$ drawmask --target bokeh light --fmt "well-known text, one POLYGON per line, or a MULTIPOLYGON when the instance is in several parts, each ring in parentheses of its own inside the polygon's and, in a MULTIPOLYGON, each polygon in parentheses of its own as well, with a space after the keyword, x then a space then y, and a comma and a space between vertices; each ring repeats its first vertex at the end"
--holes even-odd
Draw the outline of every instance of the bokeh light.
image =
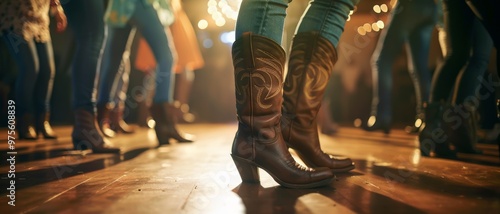
POLYGON ((202 29, 206 29, 208 26, 208 22, 204 19, 202 19, 198 21, 198 28, 204 30, 202 29))

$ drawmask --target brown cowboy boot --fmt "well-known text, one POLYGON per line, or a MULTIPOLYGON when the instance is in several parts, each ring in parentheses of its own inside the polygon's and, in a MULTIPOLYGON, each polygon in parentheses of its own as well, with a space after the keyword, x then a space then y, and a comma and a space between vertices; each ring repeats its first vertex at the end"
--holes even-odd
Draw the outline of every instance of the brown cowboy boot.
POLYGON ((84 109, 76 109, 74 115, 75 113, 75 118, 74 127, 72 133, 72 137, 73 145, 75 150, 82 150, 91 149, 95 153, 120 153, 120 149, 111 147, 106 144, 108 144, 107 140, 102 137, 102 134, 97 127, 97 123, 95 114, 84 109))
POLYGON ((279 44, 265 37, 251 34, 247 32, 233 44, 232 53, 234 67, 236 102, 238 121, 238 129, 233 143, 231 155, 237 167, 243 182, 259 182, 258 167, 263 169, 271 175, 276 182, 283 186, 290 188, 312 188, 330 184, 333 179, 333 173, 327 168, 309 169, 297 164, 289 152, 283 139, 280 130, 283 73, 285 61, 285 53, 279 44))
POLYGON ((156 122, 155 127, 155 131, 159 142, 159 146, 163 145, 170 144, 169 141, 171 138, 176 140, 180 143, 184 143, 193 142, 194 136, 190 134, 184 134, 179 132, 176 127, 175 107, 169 103, 165 102, 161 103, 153 103, 150 108, 151 115, 156 122))
POLYGON ((328 167, 334 172, 344 172, 349 171, 355 168, 351 159, 347 158, 335 157, 325 153, 321 150, 318 132, 317 115, 323 99, 324 93, 334 65, 337 60, 337 54, 335 48, 329 41, 322 37, 316 32, 308 32, 306 33, 300 33, 295 36, 290 54, 288 74, 285 81, 284 90, 283 115, 281 125, 284 139, 289 147, 295 150, 301 159, 310 167, 328 167))

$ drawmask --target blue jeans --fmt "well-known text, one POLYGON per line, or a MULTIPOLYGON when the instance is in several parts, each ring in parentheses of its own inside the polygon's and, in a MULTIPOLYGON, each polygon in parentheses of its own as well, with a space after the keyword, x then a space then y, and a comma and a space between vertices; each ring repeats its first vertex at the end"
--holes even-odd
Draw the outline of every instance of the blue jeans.
POLYGON ((105 27, 103 19, 104 15, 104 2, 101 0, 70 0, 62 4, 68 20, 68 24, 75 37, 76 49, 73 59, 72 68, 72 83, 73 87, 72 102, 73 109, 83 109, 94 113, 95 106, 95 97, 96 75, 100 66, 100 61, 102 54, 102 49, 105 36, 105 27))
POLYGON ((115 96, 117 91, 113 92, 111 89, 113 84, 119 85, 121 83, 115 81, 123 53, 131 48, 127 44, 127 40, 125 35, 129 35, 132 28, 130 26, 134 26, 143 36, 149 45, 157 63, 156 76, 155 80, 156 84, 155 93, 153 99, 153 103, 173 102, 173 81, 172 74, 174 62, 174 58, 169 43, 169 35, 165 32, 165 28, 160 21, 154 8, 150 5, 137 1, 136 8, 130 19, 127 27, 121 29, 117 28, 111 30, 112 34, 108 42, 110 43, 105 58, 110 60, 108 65, 104 67, 103 74, 104 79, 102 80, 99 95, 99 104, 113 102, 111 97, 115 96))
POLYGON ((19 117, 27 113, 32 114, 41 114, 50 110, 50 100, 52 92, 53 81, 55 72, 52 45, 50 41, 43 43, 35 42, 34 40, 26 41, 21 37, 11 32, 7 32, 2 37, 6 44, 11 55, 14 59, 18 67, 19 72, 16 80, 15 91, 16 113, 19 117))
POLYGON ((397 58, 399 57, 403 46, 406 46, 408 61, 408 70, 414 86, 416 94, 416 110, 417 114, 421 113, 422 102, 429 100, 431 77, 431 72, 428 68, 428 56, 430 47, 432 32, 436 24, 437 18, 437 9, 434 0, 422 0, 418 1, 404 0, 400 0, 390 15, 390 20, 388 25, 379 38, 377 46, 372 56, 372 71, 374 90, 371 115, 377 116, 377 120, 385 122, 390 122, 392 117, 391 103, 392 83, 392 67, 397 58))
POLYGON ((136 28, 129 25, 122 28, 108 27, 108 39, 104 51, 100 76, 97 105, 101 106, 109 104, 114 105, 125 101, 128 87, 128 79, 130 72, 130 61, 129 56, 132 43, 135 36, 136 28))
MULTIPOLYGON (((480 23, 478 19, 474 18, 475 20, 472 27, 471 44, 471 51, 470 56, 466 65, 459 77, 459 83, 456 90, 456 96, 454 99, 453 103, 457 104, 461 104, 472 99, 486 99, 486 97, 481 98, 476 96, 476 92, 481 86, 481 80, 482 80, 489 63, 491 52, 493 48, 493 42, 485 27, 480 23)), ((495 96, 494 92, 489 91, 488 96, 495 96)), ((479 104, 478 102, 473 104, 479 104)))
MULTIPOLYGON (((245 32, 251 32, 271 39, 281 45, 281 43, 288 2, 287 0, 243 0, 236 25, 236 38, 238 39, 245 32)), ((306 32, 317 31, 320 35, 328 40, 336 47, 340 36, 342 34, 345 23, 350 11, 359 0, 313 0, 310 4, 298 27, 298 32, 306 32)))
MULTIPOLYGON (((475 20, 475 16, 465 1, 443 0, 444 20, 446 35, 446 43, 447 55, 446 55, 443 63, 435 71, 432 83, 430 101, 433 102, 446 101, 450 100, 458 75, 469 59, 472 43, 473 28, 475 20)), ((477 77, 472 80, 476 81, 477 77)))

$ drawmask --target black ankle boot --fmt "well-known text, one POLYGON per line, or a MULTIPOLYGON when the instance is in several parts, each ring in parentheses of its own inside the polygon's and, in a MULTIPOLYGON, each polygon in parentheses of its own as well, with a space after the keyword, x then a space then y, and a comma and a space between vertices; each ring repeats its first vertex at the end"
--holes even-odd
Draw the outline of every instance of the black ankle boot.
POLYGON ((160 146, 168 144, 170 139, 175 139, 180 143, 184 143, 193 142, 194 136, 189 134, 182 134, 177 130, 176 125, 176 119, 174 113, 175 107, 170 104, 166 102, 161 103, 153 103, 150 109, 151 115, 156 122, 155 126, 155 130, 157 137, 160 146))

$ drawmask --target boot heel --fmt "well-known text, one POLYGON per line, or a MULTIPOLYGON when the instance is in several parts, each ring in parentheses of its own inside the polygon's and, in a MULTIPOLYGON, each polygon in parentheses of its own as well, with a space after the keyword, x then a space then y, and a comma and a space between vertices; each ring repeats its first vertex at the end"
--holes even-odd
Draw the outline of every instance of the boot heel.
POLYGON ((258 183, 260 182, 258 168, 249 161, 245 159, 232 155, 231 156, 237 168, 241 178, 243 182, 252 183, 258 183))

